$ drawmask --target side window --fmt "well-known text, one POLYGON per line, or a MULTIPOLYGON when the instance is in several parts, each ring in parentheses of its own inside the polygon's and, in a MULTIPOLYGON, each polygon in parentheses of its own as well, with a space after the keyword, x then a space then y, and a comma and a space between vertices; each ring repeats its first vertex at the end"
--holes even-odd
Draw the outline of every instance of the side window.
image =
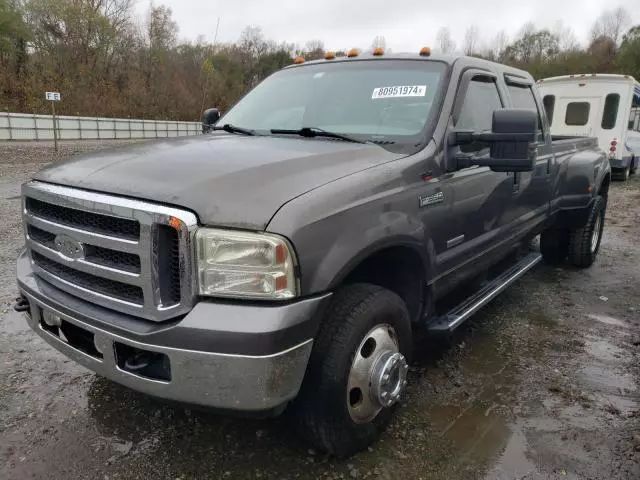
POLYGON ((528 109, 533 110, 537 113, 538 119, 538 128, 539 132, 538 137, 538 141, 542 141, 542 125, 540 112, 536 103, 534 95, 531 89, 532 87, 507 84, 507 86, 514 108, 528 109))
POLYGON ((629 119, 628 125, 628 129, 631 130, 636 131, 640 131, 640 106, 638 107, 632 107, 629 119))
POLYGON ((545 110, 546 115, 550 126, 552 125, 555 105, 555 96, 553 95, 546 95, 543 99, 543 103, 545 110))
POLYGON ((601 124, 601 127, 608 130, 613 129, 615 126, 618 113, 620 98, 620 94, 608 94, 605 99, 605 102, 601 124))
POLYGON ((567 106, 565 118, 565 124, 569 126, 583 126, 587 124, 589 116, 590 108, 590 104, 587 102, 569 102, 567 106))
MULTIPOLYGON (((465 96, 458 120, 455 127, 462 130, 472 130, 476 132, 487 132, 492 130, 493 111, 503 109, 502 104, 495 81, 478 77, 473 79, 470 83, 465 96)), ((478 142, 473 144, 462 146, 461 149, 464 152, 472 152, 479 151, 487 147, 486 143, 478 142)))

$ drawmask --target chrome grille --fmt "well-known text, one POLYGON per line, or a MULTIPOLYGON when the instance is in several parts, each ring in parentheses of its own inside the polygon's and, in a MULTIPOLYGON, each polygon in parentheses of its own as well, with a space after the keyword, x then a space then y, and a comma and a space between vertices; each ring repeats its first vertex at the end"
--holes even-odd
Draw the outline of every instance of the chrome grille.
POLYGON ((192 237, 197 225, 196 217, 190 212, 141 201, 38 182, 31 182, 23 186, 23 213, 27 245, 35 273, 42 279, 62 290, 104 307, 151 320, 165 320, 185 313, 193 307, 195 289, 192 250, 192 237), (70 253, 64 248, 67 243, 75 247, 70 253))

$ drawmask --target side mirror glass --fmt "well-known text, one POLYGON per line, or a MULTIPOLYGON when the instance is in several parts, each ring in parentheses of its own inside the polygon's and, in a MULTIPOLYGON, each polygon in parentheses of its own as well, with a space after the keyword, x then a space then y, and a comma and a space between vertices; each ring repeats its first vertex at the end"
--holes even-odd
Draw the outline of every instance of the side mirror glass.
POLYGON ((218 108, 210 108, 205 110, 203 114, 202 123, 203 133, 209 132, 215 124, 220 118, 220 112, 218 108))

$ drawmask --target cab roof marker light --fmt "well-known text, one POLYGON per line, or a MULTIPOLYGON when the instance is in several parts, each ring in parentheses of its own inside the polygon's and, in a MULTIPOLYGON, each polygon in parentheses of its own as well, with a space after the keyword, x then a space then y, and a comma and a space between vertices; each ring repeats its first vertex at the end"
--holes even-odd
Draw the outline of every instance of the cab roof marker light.
POLYGON ((380 47, 376 47, 375 49, 374 47, 372 54, 375 56, 382 56, 384 53, 384 49, 380 47))
POLYGON ((327 51, 324 58, 327 60, 332 60, 336 58, 336 56, 335 52, 331 51, 327 51))
POLYGON ((419 51, 420 56, 425 56, 427 57, 431 55, 431 50, 430 48, 425 46, 421 48, 420 53, 419 51))
POLYGON ((297 56, 294 61, 294 64, 301 64, 305 62, 305 59, 301 56, 297 56))
POLYGON ((349 58, 357 57, 359 54, 359 53, 358 49, 354 48, 353 48, 348 51, 347 56, 349 58))

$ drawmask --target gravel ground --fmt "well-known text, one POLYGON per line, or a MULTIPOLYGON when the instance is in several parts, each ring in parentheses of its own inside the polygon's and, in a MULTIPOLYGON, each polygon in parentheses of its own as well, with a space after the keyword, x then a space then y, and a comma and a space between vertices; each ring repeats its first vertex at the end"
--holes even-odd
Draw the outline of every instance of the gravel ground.
MULTIPOLYGON (((22 243, 19 215, 19 184, 52 158, 51 148, 41 144, 0 144, 0 216, 4 221, 0 252, 0 478, 95 479, 131 478, 328 479, 372 478, 387 479, 640 479, 640 273, 640 177, 612 185, 606 229, 598 262, 588 271, 540 265, 474 317, 449 345, 422 342, 411 370, 409 390, 389 431, 371 449, 342 462, 319 454, 293 438, 285 420, 254 420, 220 417, 208 412, 163 403, 100 378, 57 353, 29 330, 21 316, 10 310, 10 299, 14 297, 14 262, 22 243)), ((87 143, 63 145, 59 158, 87 149, 87 143)))

